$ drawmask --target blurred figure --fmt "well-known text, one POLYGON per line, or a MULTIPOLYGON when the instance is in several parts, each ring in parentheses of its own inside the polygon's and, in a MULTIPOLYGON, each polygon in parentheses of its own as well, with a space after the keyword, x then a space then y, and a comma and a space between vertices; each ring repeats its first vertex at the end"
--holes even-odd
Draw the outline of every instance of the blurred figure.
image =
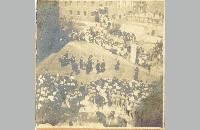
POLYGON ((100 64, 98 60, 97 59, 96 69, 98 75, 101 71, 100 64))
POLYGON ((134 71, 134 80, 138 81, 139 69, 137 66, 134 71))
POLYGON ((102 74, 106 69, 105 68, 105 63, 104 58, 101 64, 101 70, 102 74))
POLYGON ((119 70, 120 68, 120 63, 118 59, 117 62, 115 65, 115 70, 119 70))
POLYGON ((83 69, 84 65, 83 59, 81 55, 80 62, 80 69, 83 69))

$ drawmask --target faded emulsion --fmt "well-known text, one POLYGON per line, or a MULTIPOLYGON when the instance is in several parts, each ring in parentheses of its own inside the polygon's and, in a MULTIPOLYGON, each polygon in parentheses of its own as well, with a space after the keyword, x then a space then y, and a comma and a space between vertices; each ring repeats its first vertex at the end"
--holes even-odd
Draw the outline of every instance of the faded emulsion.
POLYGON ((151 0, 141 1, 127 0, 111 1, 107 0, 95 1, 75 0, 77 1, 65 0, 60 1, 42 0, 38 0, 37 5, 36 19, 37 24, 36 53, 36 88, 35 92, 36 106, 36 128, 52 128, 55 126, 60 127, 73 128, 88 127, 92 128, 115 127, 147 127, 164 128, 164 70, 164 65, 165 57, 164 52, 165 48, 164 17, 164 1, 155 1, 151 0))

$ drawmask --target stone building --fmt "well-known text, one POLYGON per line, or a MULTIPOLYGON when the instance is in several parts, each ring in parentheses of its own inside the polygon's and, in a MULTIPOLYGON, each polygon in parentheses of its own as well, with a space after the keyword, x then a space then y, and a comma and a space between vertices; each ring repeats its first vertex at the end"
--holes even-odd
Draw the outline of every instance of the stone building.
MULTIPOLYGON (((137 0, 137 2, 133 0, 126 0, 114 1, 104 0, 94 1, 78 0, 74 1, 70 0, 67 0, 63 1, 59 1, 60 10, 61 16, 68 18, 72 18, 77 20, 95 21, 95 11, 104 12, 106 12, 111 19, 122 19, 126 16, 125 14, 129 11, 139 10, 138 6, 139 6, 139 2, 137 0)), ((146 4, 143 4, 141 9, 140 10, 144 10, 145 12, 146 4)))

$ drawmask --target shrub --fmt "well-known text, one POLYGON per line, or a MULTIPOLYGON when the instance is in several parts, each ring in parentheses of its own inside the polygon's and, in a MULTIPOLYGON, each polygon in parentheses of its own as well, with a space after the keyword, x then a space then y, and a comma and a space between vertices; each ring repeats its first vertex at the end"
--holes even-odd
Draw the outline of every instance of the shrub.
POLYGON ((53 126, 57 125, 59 123, 63 120, 64 120, 65 117, 64 117, 66 110, 67 109, 62 108, 60 103, 49 101, 44 103, 43 103, 41 108, 40 109, 35 112, 37 112, 36 117, 36 122, 39 124, 43 124, 48 123, 52 125, 53 126))

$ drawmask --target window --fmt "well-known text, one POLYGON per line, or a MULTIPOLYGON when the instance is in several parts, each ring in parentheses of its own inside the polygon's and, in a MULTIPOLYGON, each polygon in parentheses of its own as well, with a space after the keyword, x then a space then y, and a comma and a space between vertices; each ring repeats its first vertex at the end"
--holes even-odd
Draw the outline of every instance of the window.
POLYGON ((119 9, 121 4, 120 1, 117 2, 118 7, 119 9))
POLYGON ((67 4, 67 1, 65 1, 65 8, 67 4))
POLYGON ((77 11, 77 15, 80 15, 80 11, 77 11))
POLYGON ((92 0, 91 5, 94 5, 94 1, 93 2, 92 0))
POLYGON ((84 16, 88 15, 87 14, 86 10, 85 12, 84 10, 84 16))
POLYGON ((70 1, 70 5, 72 5, 72 1, 70 1))
POLYGON ((80 1, 77 1, 77 6, 79 6, 80 1))
POLYGON ((86 6, 86 1, 84 1, 83 4, 83 6, 86 6))
POLYGON ((72 10, 70 10, 70 14, 72 15, 72 10))
POLYGON ((121 15, 119 15, 119 19, 121 19, 121 15))

